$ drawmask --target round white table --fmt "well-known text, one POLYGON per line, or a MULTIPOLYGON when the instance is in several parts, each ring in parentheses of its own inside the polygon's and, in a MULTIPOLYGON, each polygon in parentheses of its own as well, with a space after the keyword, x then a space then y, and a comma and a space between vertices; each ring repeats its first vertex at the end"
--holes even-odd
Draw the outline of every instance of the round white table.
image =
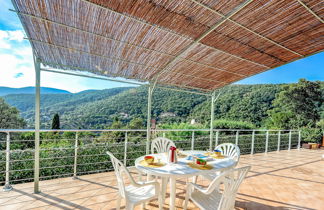
MULTIPOLYGON (((161 177, 166 177, 170 178, 170 209, 175 209, 176 189, 176 178, 187 178, 199 175, 206 173, 211 173, 227 169, 232 167, 235 165, 235 161, 229 158, 219 159, 215 159, 208 161, 208 164, 213 166, 213 168, 209 170, 202 170, 191 168, 187 163, 192 161, 185 158, 178 158, 178 162, 174 164, 174 163, 167 164, 164 166, 156 168, 142 166, 140 163, 144 158, 144 156, 135 159, 135 167, 139 170, 149 175, 153 175, 161 177)), ((150 154, 162 162, 167 163, 167 155, 163 153, 164 154, 150 154)), ((187 155, 198 154, 203 154, 207 151, 183 151, 183 153, 187 155)), ((162 192, 164 195, 166 188, 166 183, 162 183, 162 192)))

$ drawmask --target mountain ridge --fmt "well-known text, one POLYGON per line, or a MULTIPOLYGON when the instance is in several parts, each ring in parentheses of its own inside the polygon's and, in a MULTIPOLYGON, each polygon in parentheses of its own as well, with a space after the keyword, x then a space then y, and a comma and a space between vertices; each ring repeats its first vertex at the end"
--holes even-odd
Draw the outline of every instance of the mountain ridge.
MULTIPOLYGON (((31 86, 24 87, 18 88, 14 88, 10 87, 0 86, 0 96, 2 96, 14 94, 34 94, 35 92, 35 87, 31 86)), ((41 87, 41 94, 70 94, 72 93, 66 90, 54 88, 48 87, 41 87)))

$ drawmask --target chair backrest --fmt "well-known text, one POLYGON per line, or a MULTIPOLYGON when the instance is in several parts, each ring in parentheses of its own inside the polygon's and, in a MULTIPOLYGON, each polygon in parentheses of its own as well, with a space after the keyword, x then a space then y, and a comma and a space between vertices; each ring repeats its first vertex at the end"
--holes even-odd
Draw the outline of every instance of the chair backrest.
POLYGON ((221 144, 215 147, 215 151, 217 149, 221 151, 222 155, 228 156, 229 157, 233 159, 237 162, 239 161, 240 155, 240 150, 238 146, 234 144, 230 143, 224 143, 222 144, 221 144))
POLYGON ((233 169, 228 170, 222 173, 213 180, 210 184, 206 190, 205 194, 210 194, 215 192, 216 187, 219 187, 221 183, 222 184, 224 185, 224 190, 223 190, 221 199, 218 208, 217 206, 217 210, 230 210, 234 209, 236 195, 240 185, 246 176, 251 167, 252 166, 247 166, 245 167, 233 169))
POLYGON ((134 182, 134 181, 128 170, 121 161, 118 160, 111 152, 107 151, 106 153, 108 154, 111 160, 112 164, 114 168, 114 170, 116 177, 119 190, 119 192, 122 197, 126 197, 125 192, 125 185, 123 177, 123 175, 126 175, 127 177, 132 182, 130 183, 134 182))
POLYGON ((152 140, 151 148, 151 152, 154 153, 155 153, 155 151, 158 153, 168 152, 170 147, 173 146, 175 146, 174 142, 171 140, 163 137, 159 137, 152 140))
POLYGON ((219 205, 218 210, 230 210, 234 209, 236 195, 239 188, 239 187, 243 181, 251 167, 252 166, 245 166, 247 167, 238 168, 230 170, 232 171, 226 178, 224 182, 224 189, 221 200, 219 205))

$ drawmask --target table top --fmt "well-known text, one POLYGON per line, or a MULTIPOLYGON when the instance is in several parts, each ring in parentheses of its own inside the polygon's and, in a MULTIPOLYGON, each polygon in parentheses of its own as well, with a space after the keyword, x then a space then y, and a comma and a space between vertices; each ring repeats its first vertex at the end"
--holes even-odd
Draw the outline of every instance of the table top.
MULTIPOLYGON (((138 157, 135 161, 135 167, 140 170, 151 175, 155 175, 163 177, 190 177, 203 174, 205 173, 209 173, 218 171, 233 167, 236 162, 232 159, 228 158, 220 159, 214 159, 207 162, 208 164, 213 166, 213 168, 209 170, 205 170, 195 169, 188 166, 188 162, 193 162, 190 160, 186 160, 186 158, 178 158, 178 163, 167 163, 167 156, 166 152, 161 154, 149 154, 152 156, 166 163, 166 165, 161 167, 155 168, 147 167, 140 165, 140 161, 142 161, 145 156, 138 157)), ((181 152, 187 155, 198 154, 203 154, 207 151, 200 151, 194 150, 192 151, 183 151, 181 152)))

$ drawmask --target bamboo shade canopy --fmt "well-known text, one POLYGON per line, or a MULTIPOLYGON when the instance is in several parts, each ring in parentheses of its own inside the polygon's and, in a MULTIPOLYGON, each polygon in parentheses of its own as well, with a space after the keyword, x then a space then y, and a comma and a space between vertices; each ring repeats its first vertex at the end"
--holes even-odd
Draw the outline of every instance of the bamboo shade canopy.
POLYGON ((66 70, 86 71, 102 76, 123 78, 154 82, 161 85, 172 86, 199 90, 208 92, 248 77, 322 51, 324 47, 324 5, 322 0, 108 0, 12 0, 14 6, 33 48, 36 57, 44 64, 50 67, 66 70))

